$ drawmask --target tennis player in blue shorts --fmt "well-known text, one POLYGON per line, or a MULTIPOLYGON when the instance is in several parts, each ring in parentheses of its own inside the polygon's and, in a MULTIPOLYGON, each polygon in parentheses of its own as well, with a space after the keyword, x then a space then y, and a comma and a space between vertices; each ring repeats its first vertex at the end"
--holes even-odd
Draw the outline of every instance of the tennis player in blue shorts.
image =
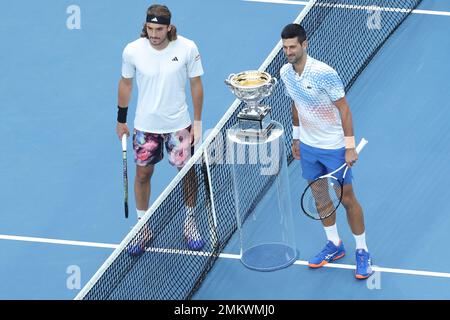
MULTIPOLYGON (((345 96, 344 86, 336 71, 328 65, 311 57, 307 53, 308 42, 304 28, 298 24, 289 24, 282 31, 281 35, 283 46, 283 50, 288 61, 280 70, 280 75, 285 87, 287 95, 292 98, 293 134, 293 154, 295 158, 301 161, 302 173, 303 177, 310 182, 322 175, 332 172, 345 162, 351 167, 357 161, 358 156, 356 151, 351 112, 345 96)), ((363 211, 354 193, 352 185, 352 172, 348 169, 344 182, 342 202, 347 214, 347 219, 356 241, 356 269, 355 276, 358 280, 367 278, 373 273, 370 255, 366 244, 363 211)), ((309 261, 309 268, 319 268, 331 261, 338 260, 346 254, 343 243, 339 236, 334 214, 322 221, 328 241, 322 251, 309 261)), ((344 170, 341 170, 341 179, 344 170)))
MULTIPOLYGON (((190 158, 194 147, 201 139, 201 118, 203 99, 203 88, 201 78, 203 70, 198 48, 193 41, 177 34, 177 29, 171 22, 171 12, 165 5, 152 5, 148 9, 140 38, 128 44, 123 51, 122 77, 119 83, 118 117, 116 130, 120 140, 123 134, 130 134, 126 121, 129 100, 131 96, 133 79, 135 76, 138 88, 138 98, 134 122, 133 139, 134 156, 136 164, 135 193, 138 220, 148 211, 151 188, 150 182, 156 164, 162 160, 166 149, 170 164, 181 170, 190 158), (190 85, 194 109, 194 122, 191 121, 185 94, 187 81, 190 85)), ((183 180, 185 194, 186 212, 183 233, 188 247, 192 250, 201 250, 205 244, 197 227, 195 215, 197 180, 194 170, 190 170, 183 180)), ((152 238, 149 230, 147 238, 152 238)))

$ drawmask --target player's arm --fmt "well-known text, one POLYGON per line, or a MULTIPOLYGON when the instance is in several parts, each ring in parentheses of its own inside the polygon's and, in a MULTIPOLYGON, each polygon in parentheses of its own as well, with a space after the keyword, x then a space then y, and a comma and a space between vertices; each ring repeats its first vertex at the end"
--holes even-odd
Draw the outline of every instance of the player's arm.
POLYGON ((299 129, 299 121, 298 112, 294 102, 293 100, 292 105, 292 112, 293 132, 293 139, 292 150, 294 158, 298 160, 300 159, 300 150, 299 129))
POLYGON ((340 115, 345 138, 346 140, 346 152, 345 156, 346 162, 351 167, 358 158, 358 155, 355 149, 355 142, 353 129, 352 114, 349 106, 345 96, 344 97, 332 103, 338 108, 340 115))
POLYGON ((126 118, 128 109, 128 105, 131 97, 133 82, 133 78, 127 78, 121 77, 119 82, 118 97, 118 119, 116 131, 120 140, 124 134, 130 135, 128 127, 126 123, 126 118))
POLYGON ((193 104, 194 110, 194 122, 193 127, 191 130, 191 141, 193 141, 193 145, 197 144, 201 139, 202 132, 201 119, 203 104, 203 97, 204 97, 202 81, 200 76, 190 78, 190 86, 193 104))

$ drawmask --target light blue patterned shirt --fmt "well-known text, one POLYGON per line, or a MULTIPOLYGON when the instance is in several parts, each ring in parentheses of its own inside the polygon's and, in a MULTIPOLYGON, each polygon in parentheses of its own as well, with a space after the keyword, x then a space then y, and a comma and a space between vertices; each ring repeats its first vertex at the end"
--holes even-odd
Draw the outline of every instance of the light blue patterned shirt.
POLYGON ((286 95, 292 98, 298 112, 300 127, 300 141, 311 146, 324 149, 336 149, 344 147, 344 134, 342 126, 340 114, 333 102, 345 97, 345 91, 342 81, 337 73, 333 68, 326 64, 307 55, 306 64, 301 76, 294 70, 293 65, 289 63, 284 65, 280 71, 281 78, 285 86, 286 95))

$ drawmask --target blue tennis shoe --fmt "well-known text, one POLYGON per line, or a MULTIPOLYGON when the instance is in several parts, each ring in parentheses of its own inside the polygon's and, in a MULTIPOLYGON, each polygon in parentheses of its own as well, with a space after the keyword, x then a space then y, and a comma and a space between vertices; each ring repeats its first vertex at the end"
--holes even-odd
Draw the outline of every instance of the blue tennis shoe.
POLYGON ((145 252, 150 246, 153 236, 152 230, 146 225, 145 225, 139 235, 139 236, 134 239, 128 244, 127 249, 128 253, 133 256, 138 256, 145 252))
POLYGON ((363 249, 357 249, 356 252, 356 266, 355 277, 358 279, 366 279, 371 276, 374 272, 372 268, 371 258, 369 253, 363 249))
POLYGON ((192 215, 187 215, 184 225, 184 230, 183 234, 187 244, 187 247, 191 250, 197 251, 201 250, 204 246, 205 242, 202 238, 199 231, 198 230, 196 220, 194 216, 192 215))
POLYGON ((338 260, 339 259, 345 256, 345 249, 341 240, 338 247, 333 242, 328 240, 326 245, 325 248, 312 259, 308 262, 309 267, 312 268, 319 268, 323 266, 332 261, 338 260))

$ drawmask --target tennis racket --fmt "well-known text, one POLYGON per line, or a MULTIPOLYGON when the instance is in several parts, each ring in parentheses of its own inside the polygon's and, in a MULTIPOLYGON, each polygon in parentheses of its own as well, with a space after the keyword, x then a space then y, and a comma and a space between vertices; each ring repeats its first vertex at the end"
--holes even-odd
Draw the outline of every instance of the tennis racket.
MULTIPOLYGON (((324 174, 308 184, 301 197, 301 207, 303 212, 309 217, 315 220, 322 220, 331 216, 337 209, 341 203, 343 194, 343 183, 349 166, 345 163, 334 171, 325 175, 324 174), (346 168, 341 179, 336 178, 336 173, 346 168)), ((363 138, 356 148, 356 152, 359 154, 364 147, 369 142, 363 138)))
POLYGON ((124 202, 125 218, 128 218, 128 185, 127 164, 127 136, 125 133, 122 137, 122 149, 123 169, 123 175, 124 195, 124 202))

